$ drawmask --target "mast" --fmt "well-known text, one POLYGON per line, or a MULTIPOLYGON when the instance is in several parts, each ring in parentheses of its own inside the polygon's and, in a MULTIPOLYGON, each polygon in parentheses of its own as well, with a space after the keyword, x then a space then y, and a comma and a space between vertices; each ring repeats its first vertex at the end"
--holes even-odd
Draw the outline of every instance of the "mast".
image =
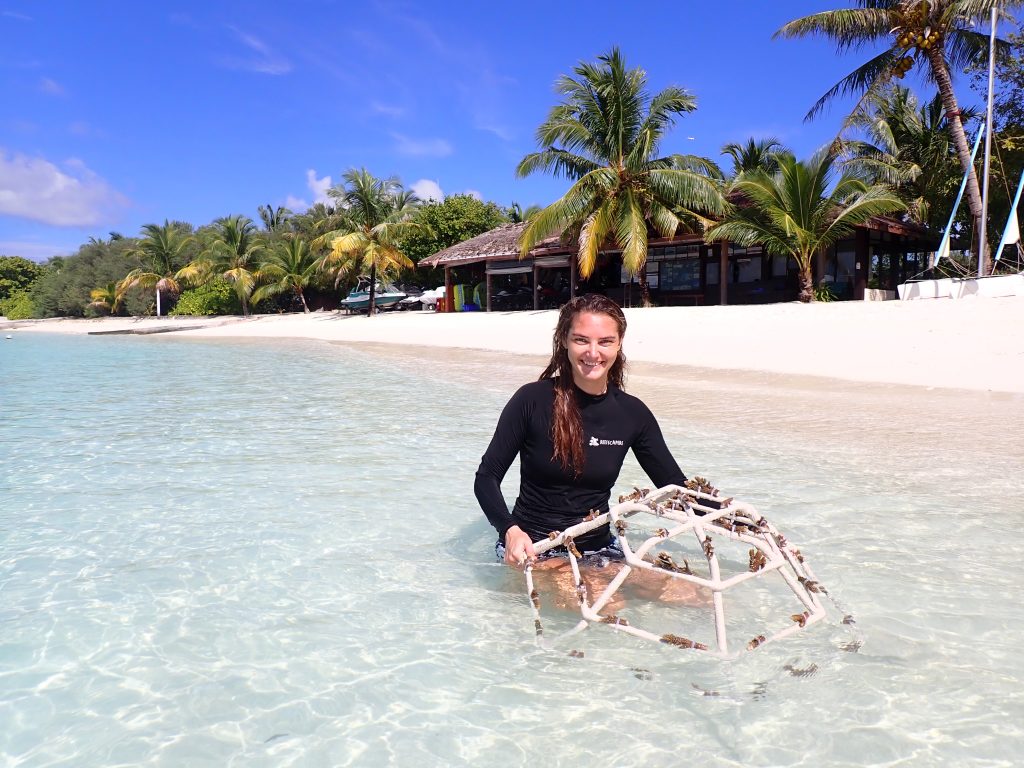
POLYGON ((980 226, 978 256, 979 260, 978 269, 978 277, 985 277, 985 264, 987 252, 987 217, 989 194, 989 185, 993 120, 994 75, 995 61, 995 48, 997 9, 993 5, 991 12, 990 50, 989 61, 987 112, 985 138, 985 148, 983 169, 982 214, 980 220, 980 226))

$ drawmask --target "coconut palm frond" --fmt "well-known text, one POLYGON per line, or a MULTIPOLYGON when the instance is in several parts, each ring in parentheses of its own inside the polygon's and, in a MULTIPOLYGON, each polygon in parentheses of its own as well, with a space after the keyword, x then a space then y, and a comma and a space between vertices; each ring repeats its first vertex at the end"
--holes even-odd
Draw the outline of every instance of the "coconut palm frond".
POLYGON ((609 245, 622 249, 628 270, 641 270, 642 291, 647 302, 647 283, 641 267, 646 259, 647 224, 662 232, 696 220, 690 212, 705 215, 726 209, 719 185, 715 181, 722 173, 709 159, 683 156, 657 157, 657 151, 664 135, 678 117, 696 109, 692 95, 673 85, 653 95, 648 92, 646 73, 640 68, 628 68, 620 51, 615 47, 594 62, 581 62, 570 75, 560 77, 555 88, 562 98, 536 132, 541 149, 522 158, 516 171, 519 177, 542 171, 574 180, 572 187, 560 198, 528 220, 519 242, 521 257, 546 237, 560 233, 564 239, 578 234, 580 272, 587 275, 600 249, 609 245))
POLYGON ((879 84, 881 80, 886 80, 899 56, 897 52, 890 50, 886 50, 874 57, 864 64, 858 67, 827 91, 811 108, 805 116, 805 120, 812 120, 824 111, 830 101, 838 96, 855 95, 866 91, 879 84))
POLYGON ((587 217, 580 231, 579 239, 578 262, 580 273, 584 278, 589 277, 595 267, 600 250, 605 244, 613 230, 615 219, 615 201, 606 199, 600 206, 587 217))
POLYGON ((821 12, 797 19, 786 24, 773 34, 773 38, 792 38, 819 35, 831 38, 836 42, 838 52, 843 52, 870 44, 881 35, 887 34, 893 25, 891 13, 885 8, 841 9, 821 12))
POLYGON ((646 261, 648 248, 647 223, 639 201, 631 192, 626 192, 620 206, 620 214, 616 223, 616 239, 622 250, 623 265, 633 275, 643 270, 646 261))
POLYGON ((705 175, 682 169, 664 169, 650 172, 646 178, 653 198, 669 208, 679 207, 702 212, 706 215, 724 215, 727 207, 720 184, 705 175))

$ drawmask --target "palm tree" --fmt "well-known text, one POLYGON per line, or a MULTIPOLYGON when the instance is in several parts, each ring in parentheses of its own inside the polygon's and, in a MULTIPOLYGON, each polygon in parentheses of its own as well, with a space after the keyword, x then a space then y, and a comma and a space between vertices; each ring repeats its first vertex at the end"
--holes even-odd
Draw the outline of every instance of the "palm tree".
POLYGON ((622 250, 623 263, 631 274, 640 274, 643 303, 650 304, 644 264, 648 255, 648 225, 664 237, 706 225, 706 214, 724 214, 726 206, 717 182, 722 174, 712 161, 694 156, 673 155, 658 157, 659 144, 677 116, 696 110, 695 98, 681 88, 669 87, 652 96, 646 91, 646 73, 638 68, 628 70, 617 47, 594 63, 579 63, 574 76, 562 75, 555 88, 564 97, 537 129, 537 139, 542 149, 523 157, 516 170, 520 178, 540 170, 572 180, 574 185, 559 199, 529 219, 520 240, 521 257, 525 257, 533 246, 553 233, 578 237, 578 263, 582 277, 592 274, 600 250, 610 244, 622 250))
MULTIPOLYGON (((951 70, 963 71, 967 66, 985 61, 988 54, 988 36, 972 29, 972 25, 987 22, 993 8, 1007 8, 1021 3, 1005 0, 855 0, 856 8, 820 12, 790 22, 775 33, 775 37, 800 37, 817 34, 833 39, 840 52, 881 43, 883 50, 851 73, 825 93, 811 109, 807 117, 812 118, 835 96, 843 94, 869 94, 885 87, 893 77, 902 78, 911 68, 920 67, 938 89, 963 173, 968 174, 967 197, 976 232, 980 232, 982 201, 959 106, 952 84, 951 70)), ((981 254, 987 263, 989 254, 981 254)))
MULTIPOLYGON (((852 126, 863 130, 867 141, 846 141, 842 149, 848 157, 844 166, 856 172, 869 182, 889 185, 907 204, 908 216, 916 222, 942 229, 950 209, 950 201, 958 181, 957 163, 940 96, 921 106, 910 89, 892 86, 866 98, 863 107, 852 118, 852 126)), ((974 110, 964 111, 963 116, 968 119, 974 118, 974 110)))
POLYGON ((248 301, 256 284, 255 259, 263 249, 263 245, 256 237, 257 229, 252 220, 242 214, 220 218, 214 221, 212 235, 206 248, 198 259, 189 264, 179 272, 179 276, 193 282, 202 282, 217 274, 232 284, 241 302, 244 316, 250 314, 248 301))
POLYGON ((706 240, 729 240, 744 246, 760 244, 768 254, 794 257, 799 269, 800 301, 814 301, 813 283, 811 267, 814 254, 850 234, 855 226, 875 216, 903 209, 904 205, 892 191, 881 185, 869 186, 849 172, 843 174, 830 189, 836 157, 834 147, 828 147, 806 162, 797 161, 792 154, 779 155, 777 173, 769 174, 762 170, 753 170, 736 180, 733 187, 745 198, 727 218, 707 231, 706 240))
POLYGON ((339 275, 369 272, 369 316, 375 313, 376 282, 379 275, 383 279, 403 268, 413 268, 413 262, 401 252, 399 245, 401 238, 422 227, 411 220, 419 201, 412 192, 404 190, 397 178, 377 179, 365 169, 351 169, 343 175, 343 184, 330 189, 328 194, 339 201, 345 228, 324 234, 313 244, 330 243, 331 250, 321 261, 322 268, 336 271, 339 275))
POLYGON ((304 212, 293 216, 289 220, 292 231, 306 238, 315 238, 327 232, 331 232, 340 228, 337 209, 322 202, 316 202, 304 212))
POLYGON ((760 169, 768 173, 774 173, 778 167, 777 157, 779 153, 788 151, 776 137, 767 137, 760 140, 749 138, 745 144, 741 144, 734 142, 725 144, 720 151, 731 158, 733 163, 732 178, 738 178, 742 173, 760 169))
POLYGON ((292 216, 292 211, 285 207, 281 206, 274 208, 271 204, 258 206, 258 213, 262 221, 267 232, 274 232, 283 227, 292 216))
POLYGON ((102 287, 94 289, 90 292, 90 302, 87 306, 95 310, 112 315, 117 314, 120 310, 124 297, 124 289, 122 289, 120 282, 111 282, 102 287))
POLYGON ((527 221, 542 210, 541 206, 533 204, 524 209, 518 202, 513 201, 506 211, 509 220, 513 223, 522 223, 527 221))
POLYGON ((122 294, 134 287, 156 290, 156 315, 161 316, 161 295, 163 291, 177 296, 181 290, 179 270, 183 265, 183 254, 192 241, 189 226, 180 222, 169 222, 166 218, 163 225, 147 224, 142 227, 143 236, 138 245, 131 253, 146 262, 149 268, 140 267, 132 270, 121 281, 118 288, 122 294))
POLYGON ((271 282, 256 289, 252 295, 253 303, 257 303, 268 297, 287 291, 293 291, 301 301, 305 314, 310 311, 303 291, 314 279, 320 265, 320 260, 310 250, 308 241, 300 237, 288 235, 270 251, 256 275, 258 280, 270 280, 271 282))

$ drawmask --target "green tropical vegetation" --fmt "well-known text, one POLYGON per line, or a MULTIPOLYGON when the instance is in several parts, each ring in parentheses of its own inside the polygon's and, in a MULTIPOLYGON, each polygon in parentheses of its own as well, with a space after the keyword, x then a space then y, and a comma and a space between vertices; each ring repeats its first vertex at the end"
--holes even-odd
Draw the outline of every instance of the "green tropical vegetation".
POLYGON ((6 300, 16 293, 25 291, 45 272, 44 268, 34 262, 18 256, 0 256, 0 301, 6 300))
POLYGON ((555 89, 563 98, 537 130, 536 137, 541 149, 525 156, 515 169, 520 178, 541 171, 573 181, 571 188, 560 198, 530 218, 519 242, 523 257, 539 242, 555 233, 578 242, 579 273, 585 278, 592 273, 602 248, 620 248, 626 270, 639 277, 644 305, 651 303, 644 265, 648 254, 648 226, 665 238, 683 231, 698 231, 714 216, 723 215, 727 208, 720 185, 721 170, 708 158, 676 154, 658 157, 660 142, 677 117, 696 110, 696 99, 681 88, 669 87, 652 96, 648 91, 646 73, 640 68, 629 69, 617 47, 593 63, 578 63, 573 75, 560 76, 555 89))
POLYGON ((413 219, 419 226, 405 234, 400 240, 401 250, 412 262, 416 263, 450 246, 476 236, 514 219, 512 209, 504 210, 494 202, 485 202, 468 195, 451 195, 441 202, 432 201, 418 204, 413 219))
POLYGON ((807 161, 799 161, 791 154, 779 154, 776 159, 778 168, 774 174, 761 169, 746 172, 733 182, 733 187, 743 198, 723 221, 708 229, 705 236, 709 241, 728 240, 743 245, 760 244, 768 254, 791 257, 796 261, 799 271, 799 300, 807 302, 816 300, 811 267, 815 254, 849 236, 855 226, 873 217, 905 209, 905 205, 888 187, 867 184, 848 170, 835 180, 837 157, 833 147, 828 147, 807 161))
POLYGON ((414 268, 414 263, 401 251, 402 238, 423 227, 412 219, 419 201, 414 194, 404 189, 396 178, 378 179, 364 169, 349 169, 343 176, 344 183, 329 190, 329 195, 338 200, 343 211, 343 228, 323 235, 314 242, 330 244, 330 251, 322 259, 322 268, 340 276, 369 274, 369 316, 375 313, 376 281, 392 279, 403 268, 414 268))
MULTIPOLYGON (((186 249, 192 244, 191 227, 186 223, 165 221, 163 225, 147 224, 142 227, 143 236, 134 250, 134 255, 138 256, 144 265, 130 271, 123 279, 118 287, 118 291, 123 294, 134 288, 155 290, 156 316, 161 316, 161 298, 166 293, 173 302, 182 289, 178 274, 188 261, 186 249)), ((108 306, 108 311, 116 313, 121 302, 116 302, 108 306)))
MULTIPOLYGON (((1019 24, 1014 31, 1006 36, 1006 48, 996 61, 996 87, 994 95, 994 125, 992 162, 990 184, 988 241, 996 248, 1010 212, 1010 206, 1024 168, 1024 30, 1019 24)), ((1024 267, 1022 249, 1018 246, 1005 249, 998 264, 1003 270, 1016 272, 1024 267)), ((987 98, 988 78, 987 67, 976 66, 969 69, 972 80, 972 87, 982 99, 987 98)))
POLYGON ((986 27, 993 8, 1004 11, 1021 3, 1004 0, 855 0, 854 7, 821 12, 790 21, 774 34, 779 37, 823 36, 835 42, 839 52, 875 46, 882 49, 827 91, 810 109, 809 118, 819 113, 835 96, 853 94, 870 97, 913 70, 918 70, 936 87, 947 117, 947 123, 963 173, 968 174, 966 197, 976 232, 980 231, 982 199, 959 103, 953 88, 952 73, 988 61, 989 36, 979 30, 986 27))
POLYGON ((0 256, 0 315, 12 319, 24 319, 32 316, 33 304, 29 292, 34 283, 45 273, 45 269, 34 262, 18 256, 0 256))
POLYGON ((762 170, 769 173, 775 172, 778 167, 777 156, 789 150, 775 137, 767 137, 759 140, 751 138, 742 144, 734 142, 724 145, 721 151, 723 155, 727 155, 732 161, 732 171, 729 179, 736 179, 743 173, 758 170, 762 170))
POLYGON ((232 315, 239 314, 241 310, 241 303, 239 297, 232 284, 222 277, 214 277, 209 280, 191 289, 184 291, 174 308, 168 313, 173 316, 201 316, 232 315))
MULTIPOLYGON (((945 227, 962 176, 940 98, 936 96, 923 106, 909 89, 894 84, 866 98, 860 110, 851 118, 851 126, 860 130, 864 138, 846 142, 843 146, 847 166, 870 183, 889 185, 907 205, 907 218, 940 231, 945 227)), ((976 117, 975 112, 965 110, 962 115, 969 120, 976 117)))
POLYGON ((178 274, 186 281, 195 284, 201 284, 217 276, 229 282, 234 288, 241 304, 243 315, 249 316, 249 299, 256 285, 257 258, 265 247, 265 242, 256 236, 257 228, 254 222, 246 216, 234 215, 215 220, 211 231, 205 234, 206 246, 199 258, 184 267, 178 274))
POLYGON ((93 289, 90 293, 90 303, 86 306, 98 314, 109 315, 118 313, 124 300, 123 282, 111 282, 103 286, 93 289))
POLYGON ((305 313, 310 313, 304 290, 314 283, 322 262, 310 249, 309 244, 303 237, 291 235, 276 243, 269 251, 256 275, 258 282, 264 283, 253 292, 252 301, 257 304, 268 297, 287 292, 293 293, 299 300, 305 313))
MULTIPOLYGON (((502 206, 463 194, 421 203, 394 178, 375 177, 365 169, 349 169, 329 198, 297 213, 270 203, 258 206, 256 220, 235 213, 198 226, 174 220, 145 224, 135 237, 111 231, 106 238, 92 237, 75 252, 40 265, 16 256, 0 256, 0 313, 9 318, 111 314, 213 314, 303 310, 334 306, 362 274, 370 277, 373 290, 382 279, 424 285, 439 278, 416 265, 434 253, 507 222, 524 223, 521 253, 552 235, 575 244, 580 275, 590 276, 602 251, 621 250, 626 269, 640 279, 643 303, 650 302, 645 265, 649 237, 695 232, 792 256, 797 261, 801 299, 828 298, 822 287, 810 285, 811 257, 862 218, 885 210, 938 233, 944 228, 963 169, 964 150, 979 118, 977 110, 961 107, 952 91, 951 74, 964 67, 979 98, 987 88, 987 16, 996 0, 852 0, 847 7, 796 19, 775 33, 779 37, 821 36, 833 40, 840 52, 873 49, 874 55, 831 89, 810 109, 809 118, 819 114, 835 96, 853 93, 860 97, 834 142, 815 157, 802 163, 775 137, 755 137, 723 145, 725 173, 708 158, 662 151, 671 128, 697 107, 693 95, 675 86, 651 93, 644 70, 628 67, 618 48, 590 63, 582 62, 556 82, 558 100, 536 131, 538 150, 523 157, 515 171, 521 177, 542 172, 568 181, 566 193, 547 206, 502 206), (915 92, 898 81, 916 66, 926 85, 915 92)), ((988 241, 997 244, 1024 161, 1024 34, 1014 25, 998 50, 988 241)), ((975 179, 968 188, 969 211, 955 220, 958 233, 973 227, 975 179)), ((1019 248, 1002 261, 1020 265, 1019 248)))
POLYGON ((276 232, 281 230, 286 226, 288 221, 293 215, 292 211, 282 206, 275 207, 270 204, 258 206, 258 214, 267 232, 276 232))

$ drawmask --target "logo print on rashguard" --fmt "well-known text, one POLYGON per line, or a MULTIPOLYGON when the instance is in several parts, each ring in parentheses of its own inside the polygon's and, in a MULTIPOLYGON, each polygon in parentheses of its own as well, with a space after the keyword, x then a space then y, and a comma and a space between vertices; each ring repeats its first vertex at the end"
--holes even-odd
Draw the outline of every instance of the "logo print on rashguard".
POLYGON ((600 440, 594 436, 591 436, 588 446, 592 447, 603 446, 620 446, 624 445, 624 441, 620 440, 614 440, 602 439, 600 440))

